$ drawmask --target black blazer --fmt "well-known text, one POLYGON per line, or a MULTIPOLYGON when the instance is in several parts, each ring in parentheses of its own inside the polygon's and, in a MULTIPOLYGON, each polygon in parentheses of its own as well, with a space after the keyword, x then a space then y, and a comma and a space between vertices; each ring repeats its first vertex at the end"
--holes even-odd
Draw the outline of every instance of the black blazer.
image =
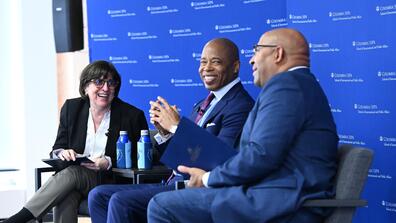
MULTIPOLYGON (((143 111, 131 105, 124 102, 118 98, 114 98, 111 105, 111 112, 110 121, 107 144, 106 145, 105 154, 111 158, 113 167, 117 166, 116 157, 116 144, 120 131, 128 131, 128 135, 132 145, 132 166, 137 167, 137 142, 140 137, 140 130, 149 129, 143 111)), ((67 99, 61 110, 60 117, 60 122, 56 139, 52 150, 63 148, 64 149, 74 149, 76 153, 82 154, 85 148, 87 128, 87 124, 90 104, 88 98, 81 98, 67 99)))

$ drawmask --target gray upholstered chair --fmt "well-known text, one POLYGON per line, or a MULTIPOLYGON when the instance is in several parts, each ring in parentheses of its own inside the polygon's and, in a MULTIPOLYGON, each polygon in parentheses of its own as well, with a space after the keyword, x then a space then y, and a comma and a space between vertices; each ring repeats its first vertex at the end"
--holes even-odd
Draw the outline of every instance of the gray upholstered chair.
POLYGON ((360 195, 364 187, 368 173, 368 170, 371 164, 373 157, 373 151, 365 148, 355 147, 348 145, 342 145, 339 149, 338 155, 339 157, 338 169, 336 179, 336 195, 334 199, 308 200, 302 205, 305 207, 333 207, 334 210, 330 216, 325 219, 324 223, 351 223, 357 206, 358 207, 367 206, 367 201, 360 199, 360 195))

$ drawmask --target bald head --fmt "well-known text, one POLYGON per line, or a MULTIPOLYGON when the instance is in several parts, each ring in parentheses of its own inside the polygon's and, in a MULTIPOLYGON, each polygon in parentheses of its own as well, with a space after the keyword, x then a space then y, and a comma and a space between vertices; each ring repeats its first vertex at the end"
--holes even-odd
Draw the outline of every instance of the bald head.
POLYGON ((300 66, 305 66, 309 67, 310 62, 309 59, 309 50, 307 42, 304 36, 299 32, 293 29, 285 28, 278 29, 275 29, 267 32, 262 35, 255 49, 255 53, 250 62, 252 64, 253 68, 254 83, 262 88, 267 81, 277 74, 288 70, 293 67, 300 66))
POLYGON ((237 46, 231 40, 224 38, 218 38, 210 41, 204 46, 201 56, 199 71, 202 80, 208 90, 212 91, 216 91, 220 89, 235 79, 238 75, 240 65, 239 58, 239 51, 237 46))
POLYGON ((306 40, 304 36, 298 31, 293 29, 287 28, 282 28, 278 29, 274 29, 263 34, 260 40, 267 41, 271 42, 272 44, 277 45, 283 48, 284 53, 283 55, 285 59, 282 64, 283 66, 282 68, 287 70, 288 69, 295 66, 309 66, 309 48, 306 40))

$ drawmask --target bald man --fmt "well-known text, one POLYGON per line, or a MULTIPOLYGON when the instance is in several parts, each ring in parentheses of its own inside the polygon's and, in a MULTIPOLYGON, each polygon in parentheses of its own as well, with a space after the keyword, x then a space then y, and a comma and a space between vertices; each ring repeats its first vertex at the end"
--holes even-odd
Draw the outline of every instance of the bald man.
MULTIPOLYGON (((228 145, 232 147, 238 142, 241 130, 254 103, 254 101, 243 87, 238 77, 240 63, 238 48, 230 39, 218 38, 210 41, 204 46, 201 57, 199 69, 198 70, 205 87, 214 96, 204 109, 205 99, 197 103, 194 107, 190 119, 203 129, 214 135, 228 145)), ((175 188, 174 181, 183 179, 181 175, 175 177, 164 185, 160 184, 118 185, 102 185, 93 189, 89 194, 88 199, 90 214, 93 223, 110 222, 112 223, 117 222, 123 223, 130 222, 146 222, 146 211, 148 203, 152 196, 160 192, 172 190, 175 188)), ((177 124, 180 118, 178 112, 174 109, 170 107, 166 114, 161 114, 161 123, 177 124)), ((170 132, 160 128, 159 142, 169 139, 170 132)), ((162 106, 156 102, 151 102, 150 115, 162 106)), ((166 147, 164 142, 160 147, 161 154, 166 147)))
MULTIPOLYGON (((254 47, 254 54, 250 61, 253 68, 254 83, 262 89, 250 114, 243 128, 239 148, 239 153, 209 172, 193 167, 178 166, 178 170, 191 175, 187 189, 157 194, 151 199, 148 209, 148 222, 228 222, 283 222, 310 223, 319 222, 327 214, 327 210, 302 208, 302 203, 307 199, 315 199, 328 198, 334 195, 332 180, 336 172, 336 159, 338 139, 336 129, 326 96, 310 70, 309 48, 303 35, 296 30, 283 28, 265 32, 254 47)), ((177 131, 185 132, 187 120, 181 119, 177 126, 177 131)), ((166 130, 170 126, 162 125, 166 130)))

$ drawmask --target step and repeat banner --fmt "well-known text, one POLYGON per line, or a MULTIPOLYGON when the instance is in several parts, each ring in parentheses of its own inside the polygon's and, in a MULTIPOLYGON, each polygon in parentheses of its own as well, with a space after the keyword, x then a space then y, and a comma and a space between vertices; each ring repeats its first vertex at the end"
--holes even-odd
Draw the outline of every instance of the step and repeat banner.
POLYGON ((284 21, 276 25, 287 25, 284 17, 285 7, 285 2, 281 1, 248 0, 242 1, 187 1, 183 0, 167 1, 154 0, 136 1, 114 0, 110 1, 88 0, 87 4, 88 12, 89 48, 91 61, 101 59, 108 60, 115 64, 123 79, 120 97, 144 110, 148 116, 149 100, 155 100, 159 94, 167 99, 171 104, 175 104, 181 109, 181 113, 188 116, 192 110, 192 106, 199 100, 205 98, 208 93, 200 79, 198 71, 202 49, 206 42, 216 37, 226 37, 231 39, 239 46, 242 66, 240 73, 241 80, 244 85, 254 97, 258 94, 259 89, 253 85, 251 68, 248 62, 253 53, 252 48, 262 33, 272 26, 266 22, 267 18, 284 21))
POLYGON ((351 0, 347 1, 338 0, 317 2, 313 1, 271 0, 231 0, 194 1, 178 0, 172 1, 156 0, 136 1, 114 0, 87 0, 90 61, 101 59, 111 61, 118 69, 122 77, 121 98, 145 111, 148 120, 149 101, 154 100, 159 95, 178 106, 182 115, 189 116, 194 103, 206 97, 208 93, 200 79, 198 71, 201 52, 205 42, 218 37, 226 37, 232 40, 239 46, 241 61, 240 77, 244 86, 255 99, 259 91, 253 84, 251 68, 248 62, 253 53, 252 48, 263 32, 274 28, 291 27, 302 31, 307 37, 311 52, 312 70, 327 94, 332 111, 335 118, 341 143, 371 148, 376 153, 362 197, 370 202, 368 207, 358 209, 354 222, 396 222, 396 174, 396 133, 396 58, 396 0, 366 1, 351 0))
POLYGON ((354 222, 364 223, 379 222, 396 222, 396 161, 396 108, 396 43, 396 1, 384 0, 378 1, 344 0, 321 1, 320 7, 312 1, 295 1, 289 0, 287 4, 287 12, 288 26, 300 30, 307 36, 311 51, 312 69, 328 96, 330 105, 337 124, 340 143, 366 147, 374 150, 374 161, 369 171, 368 180, 362 197, 368 200, 368 207, 358 209, 354 222))

